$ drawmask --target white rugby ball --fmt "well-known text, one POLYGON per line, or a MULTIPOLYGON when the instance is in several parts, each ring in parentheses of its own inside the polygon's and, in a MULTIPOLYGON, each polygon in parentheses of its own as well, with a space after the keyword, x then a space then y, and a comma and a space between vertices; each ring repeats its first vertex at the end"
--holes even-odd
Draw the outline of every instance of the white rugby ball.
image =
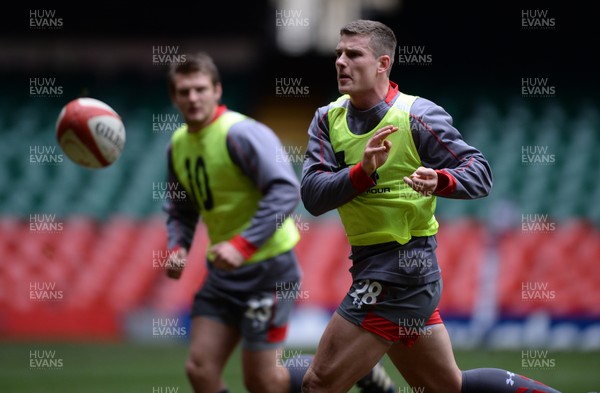
POLYGON ((112 108, 104 102, 94 98, 85 97, 75 99, 69 102, 62 108, 56 123, 56 138, 62 150, 69 159, 81 166, 94 169, 107 167, 114 163, 122 154, 126 139, 125 127, 119 114, 112 108))

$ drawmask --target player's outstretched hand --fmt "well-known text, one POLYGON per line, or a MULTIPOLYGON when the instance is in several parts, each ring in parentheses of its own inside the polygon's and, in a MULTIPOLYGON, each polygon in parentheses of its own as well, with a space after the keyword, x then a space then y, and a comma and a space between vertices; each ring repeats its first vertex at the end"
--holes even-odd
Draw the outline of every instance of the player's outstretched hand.
POLYGON ((213 256, 212 262, 214 266, 220 269, 229 271, 234 269, 242 265, 245 261, 244 257, 229 241, 225 241, 216 244, 211 247, 210 252, 213 256))
POLYGON ((376 133, 368 141, 363 154, 362 165, 363 170, 370 176, 380 167, 385 163, 389 155, 390 150, 392 146, 392 142, 385 139, 391 134, 397 131, 399 127, 388 125, 376 131, 376 133))
POLYGON ((179 279, 182 273, 186 263, 187 259, 187 251, 181 247, 180 249, 170 255, 167 261, 166 266, 166 273, 169 278, 175 279, 179 279))
POLYGON ((424 196, 431 196, 435 190, 437 186, 438 180, 437 172, 431 168, 419 167, 408 177, 404 176, 404 181, 412 188, 424 196))

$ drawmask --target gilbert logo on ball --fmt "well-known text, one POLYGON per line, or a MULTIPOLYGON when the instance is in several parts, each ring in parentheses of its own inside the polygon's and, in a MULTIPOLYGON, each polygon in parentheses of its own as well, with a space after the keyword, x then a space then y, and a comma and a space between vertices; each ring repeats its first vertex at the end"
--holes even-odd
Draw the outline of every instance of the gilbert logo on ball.
POLYGON ((119 114, 108 105, 100 100, 92 98, 79 98, 71 101, 63 107, 58 117, 56 125, 56 135, 58 142, 66 156, 74 162, 84 167, 91 168, 102 168, 113 164, 120 156, 123 150, 126 138, 125 127, 119 114))

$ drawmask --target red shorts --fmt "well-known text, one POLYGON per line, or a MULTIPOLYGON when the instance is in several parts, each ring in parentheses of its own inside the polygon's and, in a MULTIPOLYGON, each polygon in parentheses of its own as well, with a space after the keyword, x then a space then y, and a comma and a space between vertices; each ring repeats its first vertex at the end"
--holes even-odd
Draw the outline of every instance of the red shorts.
MULTIPOLYGON (((400 341, 408 347, 412 347, 416 341, 420 336, 429 334, 429 330, 416 327, 403 328, 398 325, 393 323, 374 314, 369 314, 363 321, 361 325, 364 329, 380 336, 389 341, 395 342, 400 341)), ((425 325, 427 326, 444 323, 437 307, 425 325)))

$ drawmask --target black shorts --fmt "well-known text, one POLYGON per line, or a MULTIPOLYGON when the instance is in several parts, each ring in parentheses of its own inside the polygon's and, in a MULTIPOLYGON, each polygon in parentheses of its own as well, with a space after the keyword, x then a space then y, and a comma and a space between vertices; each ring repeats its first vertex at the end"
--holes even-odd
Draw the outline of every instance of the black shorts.
MULTIPOLYGON (((279 347, 286 338, 289 318, 295 302, 293 297, 282 295, 278 288, 274 288, 267 290, 259 290, 252 292, 238 292, 217 288, 207 280, 204 285, 195 295, 191 313, 191 317, 201 316, 213 319, 236 328, 240 331, 243 349, 260 350, 279 347)), ((298 282, 280 285, 286 288, 297 287, 298 282)))
POLYGON ((398 285, 380 281, 363 279, 355 281, 336 311, 347 320, 377 335, 390 342, 402 341, 408 346, 412 345, 418 337, 427 335, 431 333, 429 326, 442 323, 437 307, 440 299, 443 285, 441 279, 428 284, 414 286, 398 285))

